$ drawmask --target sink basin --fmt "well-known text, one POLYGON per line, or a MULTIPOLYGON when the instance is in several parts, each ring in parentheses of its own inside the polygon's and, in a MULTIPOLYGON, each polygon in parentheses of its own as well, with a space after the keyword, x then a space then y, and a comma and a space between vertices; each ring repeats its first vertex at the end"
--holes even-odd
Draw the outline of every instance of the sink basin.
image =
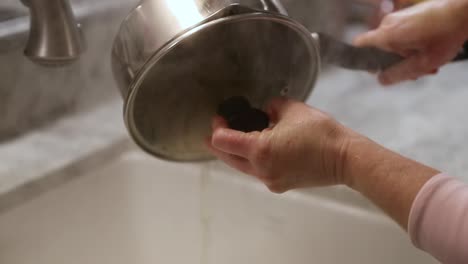
POLYGON ((350 264, 392 264, 399 263, 426 264, 437 263, 427 255, 413 248, 405 233, 389 219, 376 210, 369 210, 357 204, 349 203, 346 192, 332 198, 321 195, 324 191, 290 192, 283 195, 270 194, 261 184, 246 176, 240 175, 216 162, 203 164, 180 164, 161 162, 131 148, 93 169, 71 169, 66 171, 74 175, 72 180, 0 215, 0 263, 21 264, 79 264, 86 263, 113 264, 144 263, 197 264, 233 264, 244 263, 267 264, 308 264, 312 263, 329 264, 345 263, 350 264))

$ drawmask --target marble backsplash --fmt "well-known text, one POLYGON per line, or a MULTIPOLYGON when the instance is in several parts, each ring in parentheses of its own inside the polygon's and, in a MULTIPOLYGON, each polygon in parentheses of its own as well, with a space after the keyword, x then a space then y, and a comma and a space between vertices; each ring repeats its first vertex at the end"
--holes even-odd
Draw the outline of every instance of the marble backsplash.
MULTIPOLYGON (((110 68, 110 52, 115 35, 122 20, 136 1, 125 1, 130 4, 121 5, 123 1, 110 0, 108 12, 92 11, 83 11, 83 16, 78 20, 82 25, 83 33, 87 43, 87 49, 78 62, 68 66, 57 68, 47 68, 36 65, 23 56, 23 51, 27 38, 28 23, 27 18, 21 19, 21 14, 27 14, 27 10, 21 4, 19 0, 3 0, 0 4, 0 29, 0 142, 11 138, 31 129, 51 122, 66 113, 79 111, 93 107, 102 101, 118 95, 110 68), (8 24, 21 28, 12 34, 13 29, 8 28, 8 24), (20 14, 15 21, 11 21, 11 14, 20 14), (26 29, 23 31, 21 25, 26 29)), ((86 0, 72 1, 74 8, 86 0)))
POLYGON ((356 0, 281 0, 281 1, 287 10, 290 16, 294 18, 303 24, 312 32, 322 31, 334 35, 339 36, 345 29, 347 22, 351 16, 351 8, 356 0))

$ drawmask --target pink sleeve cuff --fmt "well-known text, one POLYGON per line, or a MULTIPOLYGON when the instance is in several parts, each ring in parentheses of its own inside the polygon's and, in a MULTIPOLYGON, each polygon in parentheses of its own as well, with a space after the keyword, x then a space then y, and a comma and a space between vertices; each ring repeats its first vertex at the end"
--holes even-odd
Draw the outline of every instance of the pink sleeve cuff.
POLYGON ((415 246, 429 253, 444 264, 468 264, 468 186, 455 178, 441 174, 432 178, 426 183, 418 194, 414 202, 409 216, 408 231, 411 238, 415 246))

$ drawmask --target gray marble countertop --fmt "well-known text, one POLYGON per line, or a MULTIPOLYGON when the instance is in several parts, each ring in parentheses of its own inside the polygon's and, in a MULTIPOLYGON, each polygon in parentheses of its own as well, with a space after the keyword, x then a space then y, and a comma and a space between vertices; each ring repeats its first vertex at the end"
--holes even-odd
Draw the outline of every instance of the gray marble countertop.
POLYGON ((62 119, 53 124, 34 131, 16 139, 0 145, 0 196, 0 213, 24 201, 31 199, 53 187, 57 186, 78 175, 80 170, 88 169, 93 166, 98 166, 100 161, 117 152, 129 141, 122 119, 122 104, 120 98, 116 98, 88 111, 78 113, 62 119), (80 169, 80 165, 87 167, 80 169))
MULTIPOLYGON (((468 182, 468 145, 464 141, 468 134, 466 102, 468 98, 468 62, 445 66, 437 76, 422 79, 416 82, 406 83, 385 90, 378 85, 374 77, 366 73, 356 72, 333 68, 323 73, 308 103, 331 114, 341 122, 393 150, 459 177, 468 182)), ((14 140, 0 145, 0 213, 50 189, 79 174, 80 170, 89 169, 90 166, 99 166, 100 158, 118 154, 131 145, 122 121, 122 105, 120 97, 107 102, 96 108, 63 119, 49 126, 32 132, 14 140)))

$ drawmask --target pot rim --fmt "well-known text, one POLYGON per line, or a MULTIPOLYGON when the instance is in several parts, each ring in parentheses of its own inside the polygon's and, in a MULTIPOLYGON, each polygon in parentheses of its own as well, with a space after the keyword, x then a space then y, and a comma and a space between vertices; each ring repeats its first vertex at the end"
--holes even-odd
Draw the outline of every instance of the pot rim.
POLYGON ((124 101, 124 105, 123 112, 125 124, 131 137, 140 148, 149 154, 163 160, 178 162, 196 162, 213 160, 215 157, 210 157, 188 160, 169 157, 158 152, 145 143, 145 139, 139 133, 133 118, 133 113, 135 98, 139 90, 149 71, 166 55, 170 52, 180 43, 194 34, 220 24, 227 23, 232 23, 249 20, 268 20, 280 23, 289 27, 297 32, 303 37, 305 41, 311 44, 307 46, 312 54, 316 54, 316 71, 310 75, 308 82, 308 89, 301 100, 304 101, 310 96, 314 88, 321 70, 321 60, 318 43, 313 37, 311 32, 300 23, 284 15, 261 12, 255 12, 253 13, 234 15, 217 19, 201 24, 190 29, 176 37, 149 57, 134 77, 128 89, 128 93, 124 101))

